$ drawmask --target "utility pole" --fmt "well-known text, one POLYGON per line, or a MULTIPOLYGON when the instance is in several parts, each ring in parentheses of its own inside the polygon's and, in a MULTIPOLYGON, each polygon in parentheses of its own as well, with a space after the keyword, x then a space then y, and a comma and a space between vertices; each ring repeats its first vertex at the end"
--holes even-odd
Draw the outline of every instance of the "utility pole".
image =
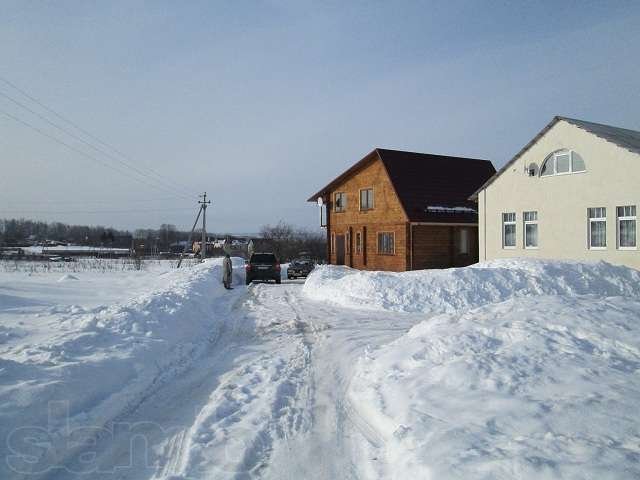
POLYGON ((206 258, 206 208, 212 202, 206 200, 207 194, 205 191, 204 194, 199 196, 204 200, 197 202, 201 205, 202 213, 202 231, 201 256, 201 262, 206 258))
POLYGON ((177 265, 177 268, 180 268, 184 255, 185 254, 187 249, 191 244, 191 240, 199 219, 200 215, 202 212, 202 206, 199 207, 198 213, 191 230, 187 242, 184 247, 177 265))

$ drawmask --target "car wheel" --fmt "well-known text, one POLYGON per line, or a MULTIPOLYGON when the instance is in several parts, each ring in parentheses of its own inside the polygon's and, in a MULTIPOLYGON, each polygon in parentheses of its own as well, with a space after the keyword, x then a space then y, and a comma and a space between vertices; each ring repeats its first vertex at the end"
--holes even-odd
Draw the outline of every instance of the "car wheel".
POLYGON ((251 284, 251 280, 250 279, 246 279, 246 285, 250 285, 251 284))
POLYGON ((276 284, 281 284, 281 280, 282 279, 279 278, 275 279, 276 284))

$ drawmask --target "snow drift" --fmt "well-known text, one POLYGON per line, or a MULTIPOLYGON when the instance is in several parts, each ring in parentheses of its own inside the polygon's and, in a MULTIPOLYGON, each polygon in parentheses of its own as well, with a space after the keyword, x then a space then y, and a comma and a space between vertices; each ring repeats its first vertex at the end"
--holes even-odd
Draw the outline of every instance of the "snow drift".
POLYGON ((367 458, 385 457, 382 462, 368 460, 368 469, 385 478, 468 479, 608 478, 623 479, 640 477, 640 419, 636 413, 640 399, 640 271, 603 263, 556 262, 539 260, 501 260, 459 269, 400 273, 362 272, 340 267, 318 267, 304 286, 306 296, 350 307, 403 312, 423 312, 429 316, 394 342, 375 349, 368 348, 358 362, 347 391, 348 408, 366 426, 372 446, 367 458))
MULTIPOLYGON (((141 294, 114 304, 87 308, 76 305, 54 305, 35 317, 47 316, 51 320, 45 331, 16 331, 15 335, 24 335, 26 339, 16 346, 7 346, 0 357, 0 437, 7 440, 8 448, 25 448, 33 454, 33 464, 8 465, 3 461, 0 474, 9 466, 14 477, 17 472, 38 472, 43 465, 57 464, 72 452, 68 447, 68 442, 55 442, 67 447, 60 452, 35 446, 34 439, 21 438, 21 430, 36 427, 46 427, 46 441, 65 435, 64 431, 88 425, 98 428, 132 410, 158 387, 192 366, 202 352, 220 335, 230 311, 244 289, 228 292, 221 286, 221 268, 219 260, 211 260, 204 264, 187 269, 167 271, 152 279, 153 287, 141 294), (39 458, 45 451, 48 458, 39 458)), ((0 311, 13 316, 29 315, 30 303, 3 304, 0 311)), ((242 259, 234 259, 234 284, 241 284, 242 259)), ((73 281, 81 285, 83 279, 73 281)))
POLYGON ((503 301, 515 297, 547 295, 584 295, 589 294, 611 296, 621 295, 640 296, 640 272, 627 267, 611 265, 605 262, 589 263, 561 261, 510 259, 481 263, 470 267, 441 270, 427 270, 397 273, 393 272, 373 272, 356 270, 345 267, 319 266, 312 273, 304 285, 304 294, 311 299, 330 302, 346 307, 396 311, 434 313, 451 312, 503 301))
POLYGON ((387 478, 507 479, 578 478, 618 479, 640 478, 640 419, 637 412, 640 401, 640 301, 620 297, 610 298, 544 296, 535 298, 514 298, 502 303, 488 305, 459 314, 441 314, 421 323, 395 342, 362 357, 348 391, 349 401, 378 435, 386 460, 393 470, 383 475, 387 478))

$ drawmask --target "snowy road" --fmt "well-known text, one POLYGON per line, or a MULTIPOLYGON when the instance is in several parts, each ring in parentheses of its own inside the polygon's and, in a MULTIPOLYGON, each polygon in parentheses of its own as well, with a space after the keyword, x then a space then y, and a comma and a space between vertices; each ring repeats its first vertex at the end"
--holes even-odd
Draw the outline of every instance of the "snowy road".
POLYGON ((404 333, 424 316, 353 311, 307 300, 302 295, 302 281, 280 285, 264 284, 236 288, 224 314, 228 315, 227 328, 208 340, 208 346, 177 379, 157 386, 130 409, 121 413, 110 426, 110 433, 99 437, 96 444, 75 451, 65 460, 63 468, 49 472, 44 478, 52 479, 85 478, 88 472, 94 478, 176 479, 207 478, 318 478, 359 478, 358 466, 361 455, 371 455, 382 440, 346 401, 345 394, 355 362, 366 350, 388 343, 404 333))

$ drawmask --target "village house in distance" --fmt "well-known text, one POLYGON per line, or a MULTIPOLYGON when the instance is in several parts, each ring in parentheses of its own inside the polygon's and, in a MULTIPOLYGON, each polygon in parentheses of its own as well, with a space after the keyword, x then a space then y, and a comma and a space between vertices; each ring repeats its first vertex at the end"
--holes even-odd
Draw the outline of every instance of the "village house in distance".
POLYGON ((469 200, 469 196, 496 172, 490 161, 383 149, 377 148, 308 199, 314 203, 321 197, 326 207, 326 222, 329 263, 362 269, 397 271, 465 266, 478 261, 478 220, 475 202, 469 200))
POLYGON ((471 197, 479 206, 479 260, 512 257, 533 257, 595 261, 601 260, 640 269, 640 253, 637 247, 637 207, 640 203, 640 132, 601 124, 557 116, 547 126, 471 197))

